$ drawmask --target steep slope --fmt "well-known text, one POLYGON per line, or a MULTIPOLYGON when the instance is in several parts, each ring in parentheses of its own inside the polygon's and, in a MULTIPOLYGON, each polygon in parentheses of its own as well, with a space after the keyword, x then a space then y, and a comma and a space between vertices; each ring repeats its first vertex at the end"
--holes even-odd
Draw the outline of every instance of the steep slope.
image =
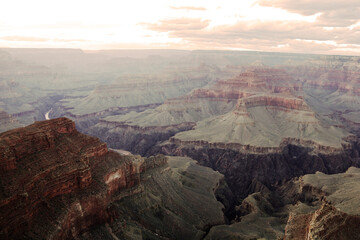
POLYGON ((139 194, 126 197, 119 201, 114 202, 113 206, 118 210, 120 215, 117 220, 106 227, 105 226, 94 229, 82 235, 80 239, 92 239, 107 235, 109 227, 112 233, 120 239, 132 239, 136 238, 149 239, 201 239, 212 225, 225 224, 222 210, 223 206, 216 199, 214 193, 218 187, 223 176, 217 172, 197 165, 195 161, 188 158, 176 157, 168 157, 168 165, 160 169, 150 170, 143 174, 143 178, 147 180, 141 184, 143 191, 139 194))
POLYGON ((332 175, 327 175, 320 172, 302 177, 297 182, 300 192, 306 197, 307 201, 314 201, 314 199, 323 199, 317 210, 306 214, 302 213, 291 213, 287 222, 285 239, 360 239, 360 231, 357 226, 360 224, 359 191, 358 183, 360 176, 360 168, 351 167, 344 173, 332 175))
POLYGON ((139 175, 143 168, 165 163, 165 158, 160 157, 147 160, 139 157, 123 157, 107 149, 106 145, 95 138, 84 135, 76 131, 74 122, 64 118, 60 118, 43 122, 39 122, 24 128, 15 129, 0 134, 0 142, 1 154, 0 159, 1 183, 0 220, 1 238, 10 239, 22 236, 35 239, 43 238, 52 239, 61 239, 73 237, 90 226, 100 222, 110 221, 115 215, 108 208, 114 193, 123 188, 129 188, 139 183, 139 175))

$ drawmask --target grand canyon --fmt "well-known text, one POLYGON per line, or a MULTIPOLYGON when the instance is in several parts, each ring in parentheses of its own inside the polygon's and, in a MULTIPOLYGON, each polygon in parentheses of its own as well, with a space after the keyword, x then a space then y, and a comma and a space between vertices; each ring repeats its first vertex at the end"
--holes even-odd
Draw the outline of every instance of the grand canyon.
POLYGON ((360 57, 350 56, 237 51, 129 50, 86 51, 74 49, 30 49, 2 48, 0 55, 0 239, 279 239, 360 239, 359 186, 360 174, 360 57))

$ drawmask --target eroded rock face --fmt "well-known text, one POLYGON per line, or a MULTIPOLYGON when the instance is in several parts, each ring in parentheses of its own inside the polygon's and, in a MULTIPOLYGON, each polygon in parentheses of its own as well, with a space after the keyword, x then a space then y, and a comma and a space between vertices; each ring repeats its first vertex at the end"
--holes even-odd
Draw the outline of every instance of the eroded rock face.
POLYGON ((360 168, 350 167, 346 172, 337 174, 326 174, 319 172, 312 174, 305 175, 277 185, 270 190, 255 180, 251 184, 255 193, 251 194, 244 199, 240 205, 236 206, 236 219, 229 225, 220 225, 212 227, 205 239, 270 239, 303 240, 316 239, 320 240, 331 239, 360 239, 360 232, 358 228, 360 219, 359 214, 359 187, 358 183, 360 176, 360 168))
POLYGON ((344 173, 329 175, 320 172, 303 176, 293 182, 296 189, 300 196, 299 200, 316 207, 316 211, 311 211, 306 213, 302 212, 299 213, 296 208, 290 212, 285 231, 285 235, 284 239, 297 239, 301 240, 306 239, 360 239, 360 231, 358 227, 360 222, 359 211, 359 193, 358 180, 360 176, 359 168, 351 167, 344 173))
POLYGON ((307 214, 290 215, 285 231, 285 235, 284 239, 289 240, 305 240, 326 239, 333 240, 337 239, 341 240, 354 239, 360 239, 360 230, 358 227, 360 223, 360 217, 358 216, 350 215, 340 211, 332 205, 327 203, 323 203, 320 208, 313 213, 307 214))
POLYGON ((96 138, 84 135, 78 132, 73 121, 65 118, 60 118, 42 122, 37 122, 24 128, 19 128, 0 134, 0 230, 0 238, 9 239, 25 236, 29 238, 60 239, 72 238, 85 229, 95 224, 110 221, 116 217, 116 213, 109 208, 113 195, 120 190, 129 188, 139 183, 141 171, 167 163, 166 158, 161 156, 148 159, 144 159, 139 156, 123 156, 108 150, 106 144, 96 138))
POLYGON ((322 153, 312 154, 312 149, 290 144, 286 145, 280 152, 275 152, 251 153, 244 151, 247 149, 236 149, 235 146, 223 144, 219 146, 203 143, 197 144, 195 141, 188 144, 169 142, 159 146, 159 150, 168 155, 187 156, 197 160, 201 165, 210 167, 224 174, 227 182, 239 200, 244 198, 249 194, 253 192, 249 187, 254 179, 259 181, 269 187, 274 184, 280 183, 286 179, 288 180, 294 177, 318 171, 326 173, 337 173, 346 171, 351 166, 360 166, 360 160, 358 156, 360 149, 358 142, 353 142, 350 149, 340 152, 336 151, 329 154, 322 153))

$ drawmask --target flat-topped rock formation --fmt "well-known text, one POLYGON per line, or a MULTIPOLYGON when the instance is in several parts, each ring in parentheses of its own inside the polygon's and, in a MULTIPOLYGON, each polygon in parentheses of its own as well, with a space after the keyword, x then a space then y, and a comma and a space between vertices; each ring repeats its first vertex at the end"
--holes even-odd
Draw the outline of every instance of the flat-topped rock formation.
MULTIPOLYGON (((179 133, 174 136, 172 141, 176 142, 178 140, 183 142, 190 141, 206 142, 214 144, 220 143, 247 145, 251 147, 257 148, 261 151, 261 147, 268 148, 276 148, 280 151, 284 144, 292 142, 285 139, 294 139, 295 144, 297 139, 301 146, 301 143, 312 142, 315 149, 321 149, 322 145, 327 152, 326 147, 331 147, 340 151, 344 150, 345 139, 350 134, 340 128, 332 126, 328 127, 322 125, 320 121, 316 118, 315 113, 310 110, 308 106, 303 100, 298 98, 284 97, 268 95, 269 96, 257 96, 240 99, 237 106, 234 111, 197 122, 196 127, 192 130, 179 133)), ((311 144, 304 144, 311 148, 311 144)))

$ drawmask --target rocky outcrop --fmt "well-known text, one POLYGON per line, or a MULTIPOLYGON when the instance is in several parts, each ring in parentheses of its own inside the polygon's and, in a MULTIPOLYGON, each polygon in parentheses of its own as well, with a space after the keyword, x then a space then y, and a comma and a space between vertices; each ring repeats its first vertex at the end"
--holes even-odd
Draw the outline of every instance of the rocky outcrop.
POLYGON ((307 214, 290 214, 286 227, 285 232, 284 240, 309 240, 322 239, 335 240, 360 239, 360 230, 358 227, 360 223, 360 216, 350 215, 340 211, 329 203, 324 202, 318 210, 313 213, 307 214))
POLYGON ((286 110, 286 111, 297 110, 306 111, 310 111, 310 109, 303 99, 299 98, 294 98, 283 96, 269 95, 267 96, 257 96, 241 99, 240 98, 239 103, 244 103, 247 108, 255 107, 260 106, 267 106, 276 107, 281 109, 282 108, 286 110))
POLYGON ((293 181, 293 187, 298 192, 299 200, 309 205, 316 206, 316 210, 304 213, 295 209, 290 211, 289 216, 285 230, 285 235, 284 239, 297 239, 301 240, 310 239, 360 239, 360 231, 357 226, 360 222, 359 198, 358 194, 353 194, 359 191, 358 183, 360 176, 360 172, 359 168, 351 167, 344 173, 329 175, 320 172, 303 176, 298 179, 293 181))
POLYGON ((29 126, 8 131, 0 134, 0 238, 5 239, 11 239, 25 236, 29 238, 60 239, 72 238, 92 225, 112 220, 117 215, 108 207, 114 196, 119 190, 129 188, 139 183, 141 171, 166 163, 166 158, 161 156, 150 158, 149 160, 134 156, 123 156, 108 150, 106 144, 95 138, 81 134, 75 128, 75 123, 65 117, 41 122, 37 122, 29 126))

